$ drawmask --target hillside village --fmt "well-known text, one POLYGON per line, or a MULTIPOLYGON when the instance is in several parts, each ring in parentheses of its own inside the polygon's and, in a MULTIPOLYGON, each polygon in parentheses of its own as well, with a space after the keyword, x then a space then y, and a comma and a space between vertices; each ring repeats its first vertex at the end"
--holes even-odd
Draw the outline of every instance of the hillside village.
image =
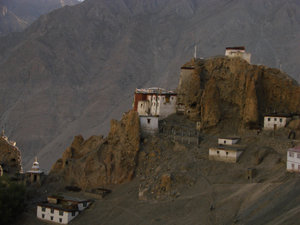
MULTIPOLYGON (((300 86, 279 70, 249 64, 252 55, 246 52, 245 47, 227 47, 224 56, 206 59, 196 57, 181 67, 179 84, 177 90, 166 90, 160 87, 146 88, 137 88, 134 93, 132 110, 124 114, 120 122, 112 121, 109 137, 93 136, 86 141, 80 136, 75 137, 74 141, 52 168, 47 176, 35 157, 31 170, 24 172, 19 168, 19 181, 41 194, 31 205, 31 210, 25 216, 25 224, 35 224, 38 220, 32 216, 34 210, 39 222, 48 221, 65 224, 72 220, 72 224, 80 224, 89 217, 90 224, 96 224, 92 218, 99 214, 104 224, 114 224, 104 219, 112 201, 132 201, 141 207, 136 209, 134 204, 126 207, 129 214, 136 210, 145 220, 138 217, 132 219, 131 224, 149 224, 150 219, 146 212, 153 214, 155 210, 147 209, 147 204, 157 204, 158 208, 165 209, 165 202, 174 201, 174 207, 181 204, 187 207, 187 199, 192 199, 192 204, 206 197, 202 204, 191 209, 193 216, 198 206, 200 212, 198 219, 191 216, 192 221, 202 220, 204 224, 261 224, 256 222, 265 215, 272 221, 272 203, 266 203, 265 214, 261 214, 252 209, 255 205, 280 185, 284 186, 299 182, 297 176, 290 172, 300 173, 300 86), (257 192, 253 199, 241 200, 252 189, 253 193, 257 192), (269 192, 259 193, 259 189, 269 188, 269 192), (224 195, 225 190, 238 196, 224 195), (231 211, 224 209, 231 205, 231 211), (121 187, 129 192, 124 194, 121 187), (279 90, 272 90, 276 86, 279 90)), ((150 224, 173 224, 167 213, 157 215, 162 218, 150 224)), ((0 175, 9 174, 5 160, 1 159, 0 175)), ((16 143, 9 141, 3 132, 1 138, 14 148, 16 143)), ((122 213, 116 219, 120 225, 126 214, 122 213)), ((188 218, 183 215, 182 222, 188 218)))

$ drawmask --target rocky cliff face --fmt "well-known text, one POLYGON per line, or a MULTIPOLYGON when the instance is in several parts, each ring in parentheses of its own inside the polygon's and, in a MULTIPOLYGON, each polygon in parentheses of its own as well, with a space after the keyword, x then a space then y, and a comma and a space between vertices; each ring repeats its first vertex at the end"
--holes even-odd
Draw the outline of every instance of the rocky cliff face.
POLYGON ((205 60, 193 60, 182 67, 181 72, 180 80, 178 88, 179 102, 186 106, 186 114, 193 120, 200 121, 202 129, 212 127, 229 122, 231 127, 242 128, 255 126, 262 122, 263 114, 268 112, 289 113, 300 113, 300 88, 297 82, 281 71, 277 69, 272 69, 264 66, 252 65, 241 59, 237 58, 218 57, 205 60))
POLYGON ((9 141, 6 136, 0 136, 0 164, 2 167, 5 173, 12 175, 13 175, 20 172, 21 170, 21 154, 19 150, 14 144, 14 143, 9 141))
POLYGON ((125 114, 120 122, 113 120, 111 122, 111 128, 107 138, 103 138, 103 136, 91 136, 88 140, 84 140, 82 136, 76 136, 71 146, 67 148, 62 157, 53 166, 50 173, 50 179, 62 179, 65 184, 80 186, 82 189, 93 188, 109 184, 119 184, 131 180, 133 177, 135 172, 137 156, 139 149, 140 138, 139 133, 139 120, 136 112, 131 111, 125 114))

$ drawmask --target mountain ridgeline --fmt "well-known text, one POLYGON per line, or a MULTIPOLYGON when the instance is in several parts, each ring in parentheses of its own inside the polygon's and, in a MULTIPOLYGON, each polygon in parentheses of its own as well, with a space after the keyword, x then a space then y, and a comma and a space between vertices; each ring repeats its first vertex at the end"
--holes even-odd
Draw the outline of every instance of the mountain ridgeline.
POLYGON ((131 107, 133 92, 138 87, 158 86, 170 89, 177 87, 179 76, 179 68, 192 54, 196 44, 198 57, 208 57, 214 55, 224 55, 225 46, 244 45, 252 55, 252 62, 282 69, 299 81, 299 21, 298 17, 300 8, 298 0, 284 1, 279 0, 271 1, 250 0, 246 1, 168 0, 117 0, 113 1, 99 0, 88 0, 71 7, 67 6, 42 16, 23 32, 8 35, 0 39, 0 113, 1 123, 7 125, 7 132, 19 145, 23 152, 24 168, 29 168, 34 155, 38 155, 41 164, 48 170, 78 132, 86 137, 99 133, 108 133, 110 118, 118 118, 131 107))
POLYGON ((62 7, 66 5, 74 5, 80 3, 76 0, 21 0, 23 1, 17 0, 0 0, 0 36, 6 35, 12 32, 19 32, 23 30, 27 27, 38 18, 38 17, 51 11, 62 7))

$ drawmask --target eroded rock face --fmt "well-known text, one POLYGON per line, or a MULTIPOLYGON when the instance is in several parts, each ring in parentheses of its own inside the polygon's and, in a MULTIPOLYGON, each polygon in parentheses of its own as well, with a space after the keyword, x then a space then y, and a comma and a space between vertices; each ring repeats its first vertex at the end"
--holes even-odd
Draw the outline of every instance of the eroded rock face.
POLYGON ((65 185, 75 185, 80 187, 83 189, 94 188, 109 184, 117 184, 129 181, 133 178, 135 172, 137 155, 139 151, 140 138, 139 133, 139 119, 137 113, 131 110, 130 112, 125 114, 120 122, 113 120, 111 122, 111 129, 107 138, 103 138, 103 136, 91 136, 88 140, 84 140, 82 136, 76 136, 71 146, 67 148, 62 157, 53 166, 50 173, 50 177, 64 180, 65 185))
POLYGON ((1 164, 5 174, 6 173, 12 175, 13 175, 20 172, 21 170, 21 154, 19 150, 15 145, 14 147, 14 143, 10 142, 6 137, 0 136, 0 166, 1 164))
POLYGON ((300 88, 297 82, 284 73, 277 69, 268 68, 264 66, 252 65, 241 59, 237 58, 218 57, 213 59, 203 60, 194 60, 185 64, 182 68, 178 90, 180 104, 181 103, 185 105, 185 114, 189 115, 190 119, 201 122, 202 129, 213 127, 225 121, 231 121, 232 125, 237 125, 238 128, 244 128, 262 123, 264 113, 272 112, 289 113, 300 113, 300 88))

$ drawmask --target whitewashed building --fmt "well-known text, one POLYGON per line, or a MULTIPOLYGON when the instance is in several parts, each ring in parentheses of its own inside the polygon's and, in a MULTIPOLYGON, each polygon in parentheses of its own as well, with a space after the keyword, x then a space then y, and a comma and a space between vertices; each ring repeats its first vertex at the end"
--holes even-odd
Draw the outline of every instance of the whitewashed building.
POLYGON ((91 200, 84 200, 75 198, 67 197, 61 197, 49 196, 45 202, 38 203, 37 208, 37 218, 44 220, 45 220, 62 224, 67 224, 77 216, 79 215, 80 211, 82 211, 88 207, 92 202, 91 200))
POLYGON ((293 148, 289 148, 287 152, 287 171, 292 172, 300 172, 300 145, 297 145, 299 146, 293 148))
POLYGON ((225 51, 225 56, 233 58, 233 57, 237 57, 241 58, 245 60, 249 63, 251 63, 251 54, 246 52, 245 48, 244 46, 240 46, 238 47, 227 47, 225 51))
POLYGON ((264 116, 264 129, 276 129, 285 127, 287 123, 291 120, 291 116, 288 114, 267 114, 265 115, 264 116))
POLYGON ((142 132, 150 134, 154 134, 158 132, 159 126, 158 120, 158 116, 140 116, 140 124, 142 132))
POLYGON ((218 138, 218 144, 221 145, 232 145, 237 144, 240 140, 240 138, 236 137, 227 137, 225 138, 218 138))
POLYGON ((136 89, 134 97, 134 101, 133 106, 134 110, 137 111, 140 116, 159 116, 160 118, 164 118, 174 113, 176 113, 176 107, 177 95, 175 92, 166 90, 161 88, 150 88, 146 89, 136 89))
POLYGON ((241 146, 236 146, 238 145, 232 146, 227 146, 223 145, 223 146, 214 147, 209 149, 209 160, 222 161, 227 162, 234 163, 238 162, 239 157, 242 155, 244 148, 241 146))
POLYGON ((140 120, 141 129, 143 133, 153 134, 158 133, 159 129, 159 120, 164 118, 172 114, 176 113, 176 109, 177 95, 175 92, 166 90, 161 88, 150 88, 146 89, 136 89, 134 97, 133 109, 138 112, 140 120))

